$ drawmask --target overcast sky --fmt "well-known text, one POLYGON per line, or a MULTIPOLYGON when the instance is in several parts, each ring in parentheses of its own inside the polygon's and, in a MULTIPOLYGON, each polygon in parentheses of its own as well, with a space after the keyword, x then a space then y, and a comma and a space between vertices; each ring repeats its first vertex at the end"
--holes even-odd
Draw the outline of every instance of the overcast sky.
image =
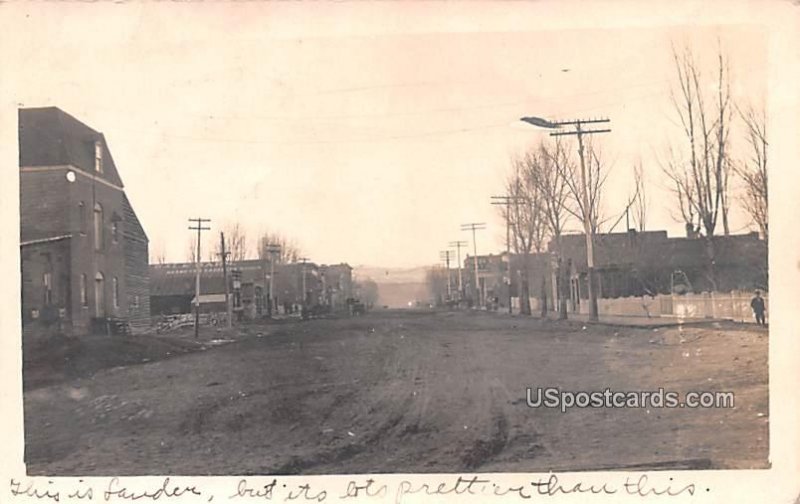
MULTIPOLYGON (((170 261, 185 261, 189 236, 187 217, 211 217, 214 234, 238 220, 253 242, 261 230, 274 230, 295 239, 314 262, 406 266, 434 263, 449 241, 471 238, 459 230, 461 222, 488 222, 488 229, 478 236, 478 253, 501 251, 506 230, 488 198, 501 193, 511 158, 546 136, 545 132, 512 126, 521 115, 560 118, 609 116, 613 132, 597 138, 612 168, 603 208, 606 216, 619 217, 632 187, 632 165, 641 158, 649 185, 649 227, 682 236, 684 227, 669 214, 674 204, 656 161, 680 131, 668 95, 673 81, 670 44, 692 46, 711 76, 718 41, 731 63, 734 96, 742 103, 764 103, 769 33, 760 25, 711 23, 689 26, 668 15, 689 18, 692 11, 660 6, 641 12, 637 23, 606 22, 603 29, 589 26, 584 11, 543 2, 488 4, 316 4, 313 13, 292 4, 76 4, 49 10, 17 4, 15 16, 2 17, 3 29, 15 28, 14 49, 4 51, 3 67, 18 69, 2 76, 4 89, 12 89, 16 105, 57 106, 105 134, 128 194, 150 239, 151 255, 163 252, 170 261)), ((734 209, 731 227, 735 233, 752 229, 742 213, 734 209)), ((605 13, 596 12, 597 27, 605 13)))

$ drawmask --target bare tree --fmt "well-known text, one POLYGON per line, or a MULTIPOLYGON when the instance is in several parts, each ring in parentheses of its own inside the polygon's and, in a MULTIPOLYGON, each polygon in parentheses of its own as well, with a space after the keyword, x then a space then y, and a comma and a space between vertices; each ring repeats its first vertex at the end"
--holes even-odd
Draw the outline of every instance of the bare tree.
POLYGON ((540 143, 539 150, 545 154, 539 170, 533 173, 534 181, 542 195, 542 209, 550 238, 555 250, 557 258, 556 275, 556 295, 558 299, 559 318, 567 319, 567 293, 568 287, 567 272, 563 260, 562 236, 570 214, 566 208, 569 202, 570 193, 565 174, 574 172, 574 162, 564 140, 560 137, 555 137, 553 144, 540 143))
POLYGON ((440 306, 444 305, 447 298, 447 273, 445 269, 440 266, 430 267, 426 272, 426 286, 430 297, 435 306, 440 306))
POLYGON ((608 171, 599 148, 593 144, 590 136, 585 145, 586 184, 584 186, 580 169, 575 163, 564 163, 558 166, 569 192, 569 202, 563 208, 569 213, 582 222, 588 220, 592 233, 597 235, 603 222, 602 209, 603 191, 608 175, 608 171), (586 191, 588 207, 584 206, 583 192, 586 191))
POLYGON ((549 158, 542 148, 528 152, 523 156, 512 161, 513 171, 506 182, 506 191, 513 201, 506 207, 502 207, 501 211, 511 231, 511 247, 518 256, 522 255, 522 261, 519 297, 520 297, 520 312, 527 315, 531 313, 529 297, 530 259, 531 252, 539 253, 543 250, 548 231, 548 227, 544 209, 544 194, 537 180, 544 164, 549 163, 549 158))
POLYGON ((358 298, 369 308, 375 305, 379 300, 379 286, 372 278, 366 277, 368 278, 355 278, 353 281, 353 288, 357 298, 358 298))
POLYGON ((663 170, 672 182, 682 218, 691 234, 702 231, 707 240, 708 279, 716 287, 714 266, 715 256, 713 238, 720 218, 724 234, 729 234, 728 212, 729 208, 728 186, 731 164, 729 149, 729 134, 733 108, 731 100, 729 66, 720 48, 717 54, 717 66, 715 73, 714 90, 710 99, 707 85, 691 50, 686 48, 680 53, 673 47, 673 57, 678 85, 671 90, 672 104, 678 116, 685 140, 684 148, 679 151, 672 149, 663 170))
POLYGON ((735 173, 744 181, 744 193, 741 198, 742 205, 758 228, 763 239, 768 242, 768 204, 767 147, 766 114, 763 107, 759 112, 751 106, 744 110, 739 110, 739 114, 745 125, 750 156, 735 165, 735 173))
POLYGON ((636 229, 640 232, 646 231, 647 211, 648 203, 645 180, 641 160, 634 165, 634 195, 631 199, 630 208, 633 214, 633 221, 636 229))
POLYGON ((302 252, 295 241, 277 232, 265 231, 260 236, 258 240, 258 248, 257 250, 259 259, 266 260, 270 258, 272 253, 268 247, 276 245, 279 247, 279 251, 274 253, 275 257, 277 263, 287 263, 296 262, 302 256, 302 252))
POLYGON ((246 235, 241 225, 237 222, 235 222, 224 231, 227 251, 230 252, 229 259, 232 262, 242 261, 248 258, 248 251, 246 235))
POLYGON ((152 248, 151 249, 152 255, 151 262, 157 264, 162 265, 166 263, 166 257, 163 244, 159 243, 159 244, 152 248))
POLYGON ((189 240, 187 244, 186 254, 186 258, 187 262, 195 263, 197 260, 197 238, 193 235, 189 240))

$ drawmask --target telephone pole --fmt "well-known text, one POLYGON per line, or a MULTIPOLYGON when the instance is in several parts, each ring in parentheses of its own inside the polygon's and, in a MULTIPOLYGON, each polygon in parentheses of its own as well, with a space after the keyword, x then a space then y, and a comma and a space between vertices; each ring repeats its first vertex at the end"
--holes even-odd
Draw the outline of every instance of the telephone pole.
POLYGON ((201 232, 205 230, 210 230, 210 227, 204 226, 205 223, 208 223, 212 220, 203 218, 191 218, 187 220, 195 226, 191 226, 187 229, 197 232, 196 270, 195 313, 195 338, 199 339, 200 287, 200 278, 201 270, 200 266, 201 254, 201 232))
POLYGON ((440 258, 444 260, 446 264, 447 278, 447 294, 448 302, 452 297, 451 283, 450 266, 451 250, 440 251, 440 258))
POLYGON ((482 295, 479 284, 477 251, 476 236, 476 230, 482 230, 486 229, 485 223, 469 223, 461 225, 461 231, 472 231, 474 252, 473 260, 474 276, 476 299, 478 307, 482 306, 482 295))
POLYGON ((230 296, 228 279, 227 268, 227 258, 230 252, 226 250, 225 243, 224 232, 220 232, 220 253, 222 264, 223 274, 225 289, 225 297, 227 320, 227 328, 232 329, 232 305, 230 301, 230 296))
POLYGON ((461 256, 460 251, 462 247, 466 247, 469 243, 465 241, 454 241, 449 243, 449 246, 457 248, 458 274, 458 280, 459 302, 463 295, 462 267, 461 256))
POLYGON ((302 291, 303 289, 302 298, 302 305, 305 309, 307 296, 306 277, 306 264, 309 259, 305 257, 302 257, 298 259, 302 265, 302 291))
POLYGON ((598 310, 594 261, 593 236, 592 219, 597 217, 592 215, 593 210, 589 205, 589 200, 584 151, 583 136, 610 132, 610 129, 583 129, 584 124, 610 123, 610 118, 598 119, 559 121, 552 122, 556 127, 569 126, 574 126, 574 131, 558 131, 549 134, 553 136, 562 136, 573 135, 577 136, 581 171, 583 222, 586 239, 588 275, 588 285, 590 304, 590 320, 598 321, 598 310))
POLYGON ((281 246, 277 244, 268 244, 266 248, 266 252, 268 252, 270 256, 270 268, 269 291, 268 295, 269 297, 269 309, 268 313, 271 318, 273 313, 274 297, 274 270, 275 256, 281 252, 281 246))
POLYGON ((508 278, 507 282, 508 294, 508 310, 509 314, 513 314, 512 303, 512 288, 511 290, 512 278, 511 268, 510 233, 511 224, 510 209, 511 203, 517 204, 527 198, 521 196, 509 195, 505 195, 501 196, 491 196, 491 205, 505 205, 506 209, 505 217, 507 234, 506 238, 508 265, 508 278))

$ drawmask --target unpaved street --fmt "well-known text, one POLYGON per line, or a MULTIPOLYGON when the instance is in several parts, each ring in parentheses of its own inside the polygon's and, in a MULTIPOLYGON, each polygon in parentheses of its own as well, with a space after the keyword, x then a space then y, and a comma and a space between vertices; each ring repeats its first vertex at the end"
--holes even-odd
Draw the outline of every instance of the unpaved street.
POLYGON ((375 312, 361 318, 311 321, 265 327, 260 337, 253 332, 234 343, 159 361, 101 370, 92 376, 28 390, 25 394, 27 464, 30 474, 258 474, 487 471, 502 472, 628 468, 734 468, 766 467, 768 450, 767 332, 734 326, 638 329, 559 323, 488 314, 416 312, 375 312), (525 404, 526 386, 554 386, 573 391, 616 390, 735 391, 736 409, 571 409, 565 414, 553 409, 532 409, 525 404))

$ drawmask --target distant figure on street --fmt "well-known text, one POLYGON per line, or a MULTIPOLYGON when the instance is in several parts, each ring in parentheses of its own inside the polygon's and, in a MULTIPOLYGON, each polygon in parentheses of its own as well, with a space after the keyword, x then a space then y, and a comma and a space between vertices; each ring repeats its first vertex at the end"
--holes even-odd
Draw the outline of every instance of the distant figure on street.
POLYGON ((755 316, 756 322, 759 325, 765 325, 765 304, 760 291, 756 289, 755 293, 755 297, 752 299, 750 304, 755 316))

